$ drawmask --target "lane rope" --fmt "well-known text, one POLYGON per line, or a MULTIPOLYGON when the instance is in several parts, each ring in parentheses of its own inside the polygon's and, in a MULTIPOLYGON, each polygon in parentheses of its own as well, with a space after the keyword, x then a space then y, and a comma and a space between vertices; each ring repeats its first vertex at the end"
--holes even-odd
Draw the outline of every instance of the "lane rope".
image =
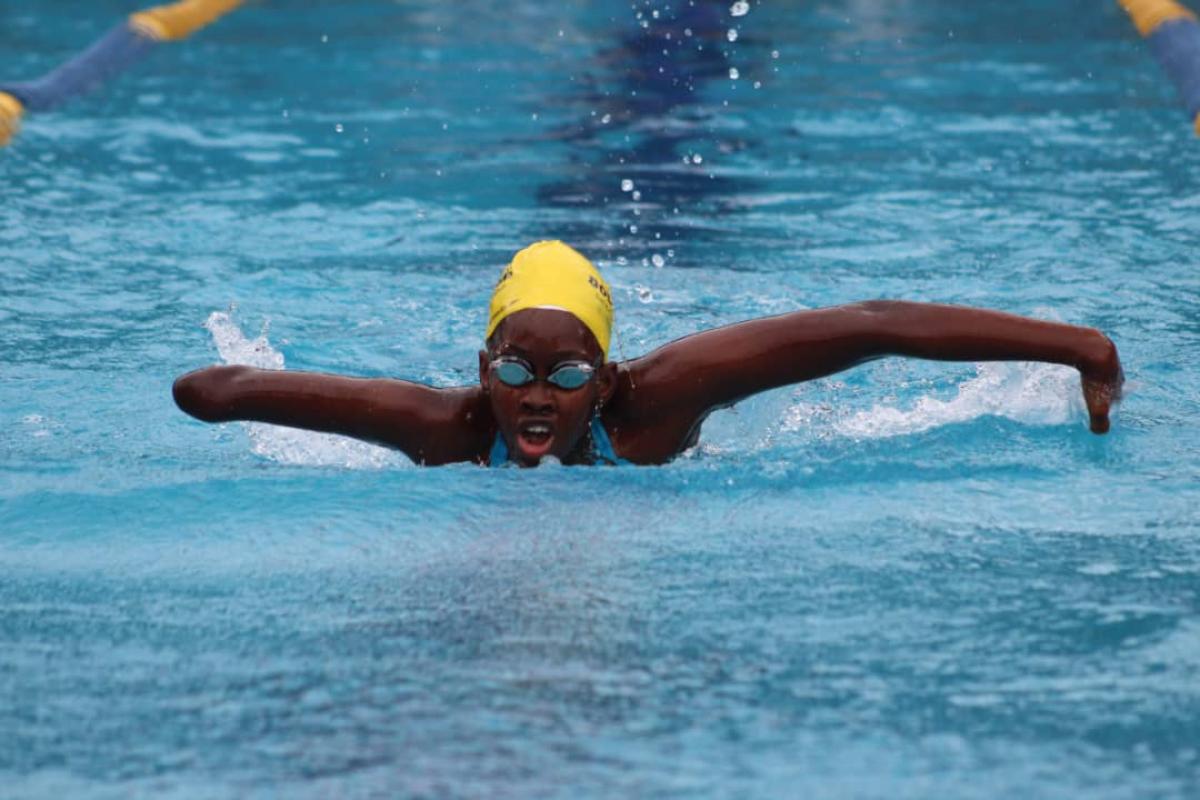
POLYGON ((75 57, 38 79, 22 82, 0 82, 0 147, 7 145, 20 129, 23 116, 28 112, 55 109, 70 100, 96 88, 143 58, 158 44, 181 40, 239 7, 244 0, 183 0, 175 3, 150 8, 133 14, 75 57))
POLYGON ((1200 137, 1200 24, 1192 11, 1174 0, 1118 0, 1138 31, 1148 42, 1154 56, 1175 87, 1192 121, 1195 132, 1200 137))

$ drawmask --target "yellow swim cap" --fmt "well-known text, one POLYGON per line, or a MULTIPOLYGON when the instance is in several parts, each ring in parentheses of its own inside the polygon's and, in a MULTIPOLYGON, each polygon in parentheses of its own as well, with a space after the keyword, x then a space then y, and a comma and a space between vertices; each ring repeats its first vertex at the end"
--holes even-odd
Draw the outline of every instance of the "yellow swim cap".
POLYGON ((609 287, 591 262, 577 251, 559 241, 540 241, 518 252, 502 274, 494 290, 490 304, 488 325, 485 338, 490 337, 500 322, 517 311, 533 308, 552 308, 567 311, 580 320, 594 335, 605 357, 608 353, 613 317, 613 307, 609 287))

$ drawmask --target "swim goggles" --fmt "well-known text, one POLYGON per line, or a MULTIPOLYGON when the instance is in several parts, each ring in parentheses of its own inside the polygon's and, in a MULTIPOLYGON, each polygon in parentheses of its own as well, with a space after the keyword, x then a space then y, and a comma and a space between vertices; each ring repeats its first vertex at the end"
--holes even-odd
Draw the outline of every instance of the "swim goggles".
MULTIPOLYGON (((587 383, 595 373, 596 367, 592 364, 581 361, 567 361, 554 366, 546 377, 546 381, 556 387, 567 390, 578 389, 587 383)), ((500 356, 491 361, 491 370, 502 383, 512 387, 524 386, 536 380, 536 375, 530 365, 521 359, 510 356, 500 356)))

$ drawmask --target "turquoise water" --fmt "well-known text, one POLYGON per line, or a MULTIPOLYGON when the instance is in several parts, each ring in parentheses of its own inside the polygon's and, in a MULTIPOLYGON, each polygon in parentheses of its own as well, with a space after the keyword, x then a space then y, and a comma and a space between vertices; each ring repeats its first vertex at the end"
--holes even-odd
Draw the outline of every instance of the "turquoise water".
MULTIPOLYGON (((34 116, 0 160, 0 787, 0 796, 197 797, 1194 797, 1200 789, 1200 286, 1197 274, 1200 152, 1167 84, 1114 3, 758 2, 736 18, 724 2, 681 11, 666 4, 279 2, 254 4, 64 111, 34 116), (1072 372, 1047 366, 885 362, 753 399, 707 422, 699 449, 662 468, 417 469, 394 452, 267 426, 203 426, 174 409, 168 389, 176 374, 222 360, 449 384, 472 381, 490 285, 512 251, 548 235, 567 239, 599 261, 617 297, 618 353, 631 357, 695 329, 783 311, 881 296, 974 304, 1104 328, 1125 358, 1128 396, 1108 437, 1090 436, 1072 372)), ((2 3, 0 43, 11 78, 32 77, 63 61, 132 9, 120 2, 2 3)))

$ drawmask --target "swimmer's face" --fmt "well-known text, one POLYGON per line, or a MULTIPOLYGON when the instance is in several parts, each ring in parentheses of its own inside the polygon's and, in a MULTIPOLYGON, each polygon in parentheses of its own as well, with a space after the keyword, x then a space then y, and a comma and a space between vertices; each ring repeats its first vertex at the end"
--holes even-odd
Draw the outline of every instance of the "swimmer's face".
POLYGON ((479 352, 481 385, 488 396, 499 431, 508 446, 511 459, 522 466, 532 466, 548 455, 567 463, 575 462, 585 455, 590 419, 611 396, 615 387, 616 367, 611 363, 601 365, 590 380, 577 389, 562 389, 546 381, 546 377, 562 362, 584 362, 595 365, 602 361, 602 353, 594 336, 578 319, 568 312, 550 309, 529 309, 513 313, 497 327, 489 341, 489 349, 479 352), (491 361, 501 355, 520 358, 531 367, 536 379, 522 386, 511 386, 499 380, 491 368, 491 361))

